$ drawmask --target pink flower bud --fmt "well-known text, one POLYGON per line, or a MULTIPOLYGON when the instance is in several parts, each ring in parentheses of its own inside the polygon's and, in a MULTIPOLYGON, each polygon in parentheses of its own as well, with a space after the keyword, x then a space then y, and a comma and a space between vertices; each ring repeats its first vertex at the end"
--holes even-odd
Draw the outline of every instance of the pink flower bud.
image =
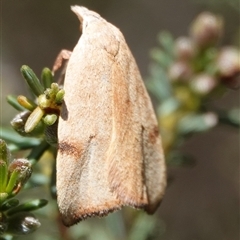
POLYGON ((197 93, 205 95, 206 94, 210 93, 217 85, 217 80, 212 76, 203 73, 203 74, 198 75, 192 80, 191 85, 192 89, 197 93))
POLYGON ((220 51, 217 61, 217 66, 221 75, 225 77, 230 77, 234 75, 236 73, 240 71, 240 51, 237 49, 233 47, 229 46, 230 47, 225 47, 222 49, 220 51))
POLYGON ((190 29, 190 34, 195 42, 199 47, 206 47, 210 45, 215 44, 222 34, 223 28, 223 22, 222 18, 213 14, 209 12, 203 12, 198 16, 192 24, 191 28, 190 29))
POLYGON ((230 46, 228 47, 224 47, 220 52, 217 61, 217 66, 220 76, 221 81, 230 88, 235 89, 239 88, 240 86, 240 51, 236 48, 230 46))
POLYGON ((183 61, 179 61, 172 64, 169 69, 168 75, 171 81, 175 82, 176 81, 188 81, 190 78, 192 74, 192 70, 189 64, 183 61))
POLYGON ((182 60, 191 60, 194 56, 196 54, 196 50, 193 42, 190 38, 186 37, 180 37, 176 40, 175 45, 175 54, 177 58, 177 59, 182 60))
POLYGON ((14 174, 12 173, 16 171, 19 173, 17 178, 15 186, 13 190, 13 191, 15 194, 19 192, 20 190, 24 185, 30 177, 32 172, 32 168, 30 162, 26 159, 15 159, 9 164, 9 168, 8 169, 10 174, 14 174))

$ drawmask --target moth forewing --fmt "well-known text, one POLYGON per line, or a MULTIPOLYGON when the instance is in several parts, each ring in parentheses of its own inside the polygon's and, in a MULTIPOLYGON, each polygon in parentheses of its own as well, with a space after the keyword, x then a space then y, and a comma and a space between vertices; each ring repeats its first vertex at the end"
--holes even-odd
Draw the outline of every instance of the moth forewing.
POLYGON ((57 191, 59 208, 65 225, 69 226, 83 219, 96 215, 100 216, 105 215, 126 205, 144 209, 150 213, 155 211, 163 195, 166 183, 165 165, 157 123, 153 108, 134 59, 120 31, 97 14, 83 7, 75 6, 71 8, 76 14, 81 22, 82 34, 70 57, 66 71, 66 76, 64 82, 65 95, 58 128, 59 151, 57 157, 57 191))

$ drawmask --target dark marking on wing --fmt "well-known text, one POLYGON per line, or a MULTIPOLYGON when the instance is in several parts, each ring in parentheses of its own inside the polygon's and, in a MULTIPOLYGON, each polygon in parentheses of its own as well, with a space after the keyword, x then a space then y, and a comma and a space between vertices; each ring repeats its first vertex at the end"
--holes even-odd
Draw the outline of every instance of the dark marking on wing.
POLYGON ((79 147, 79 145, 77 149, 74 145, 73 145, 63 141, 61 142, 60 142, 58 146, 58 150, 59 150, 61 154, 67 155, 74 156, 75 159, 78 159, 81 154, 82 154, 83 150, 84 149, 79 147))
POLYGON ((148 138, 149 136, 149 140, 153 145, 155 143, 159 136, 159 131, 158 126, 156 126, 150 131, 152 132, 149 132, 148 138))

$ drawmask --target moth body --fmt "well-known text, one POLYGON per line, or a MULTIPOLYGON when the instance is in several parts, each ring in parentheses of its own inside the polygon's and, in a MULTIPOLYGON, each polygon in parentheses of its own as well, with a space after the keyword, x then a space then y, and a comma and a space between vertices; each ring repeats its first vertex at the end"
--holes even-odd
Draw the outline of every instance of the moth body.
POLYGON ((82 34, 70 57, 66 71, 64 83, 65 96, 58 127, 57 183, 58 204, 63 221, 66 226, 70 226, 88 217, 95 216, 103 216, 124 206, 130 206, 143 209, 149 213, 153 213, 158 206, 163 196, 166 183, 166 170, 157 121, 151 102, 143 82, 136 63, 129 49, 121 32, 114 26, 102 18, 96 13, 80 6, 75 6, 71 9, 78 17, 81 23, 82 34))

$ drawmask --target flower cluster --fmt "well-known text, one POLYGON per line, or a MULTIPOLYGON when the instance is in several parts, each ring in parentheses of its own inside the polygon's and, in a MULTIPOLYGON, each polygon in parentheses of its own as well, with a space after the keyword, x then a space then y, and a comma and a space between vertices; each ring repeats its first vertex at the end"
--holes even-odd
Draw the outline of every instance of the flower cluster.
POLYGON ((24 235, 30 233, 34 231, 40 226, 40 222, 38 220, 30 211, 41 208, 46 205, 47 201, 42 199, 40 200, 35 200, 27 202, 20 204, 18 199, 14 198, 24 186, 28 179, 30 178, 32 171, 31 163, 26 159, 14 159, 12 162, 11 159, 10 152, 5 142, 0 139, 0 235, 24 235))
POLYGON ((58 84, 53 82, 53 77, 52 73, 48 68, 44 68, 42 72, 41 82, 32 70, 27 66, 25 65, 21 67, 21 72, 27 83, 36 97, 36 100, 33 100, 21 95, 16 98, 12 96, 8 96, 8 101, 12 106, 21 111, 11 122, 12 127, 20 134, 24 136, 35 136, 33 137, 45 136, 47 141, 52 144, 55 144, 57 141, 57 135, 56 130, 57 126, 57 122, 60 111, 61 105, 63 101, 64 94, 64 90, 60 88, 58 84))
POLYGON ((231 88, 238 88, 240 85, 240 50, 232 46, 218 47, 218 43, 223 32, 223 21, 221 17, 212 14, 208 12, 204 12, 198 16, 196 20, 192 24, 189 36, 179 37, 174 44, 174 60, 169 68, 168 75, 170 80, 176 82, 186 81, 187 82, 191 81, 190 85, 194 92, 201 95, 206 95, 217 89, 219 85, 224 84, 231 88))
POLYGON ((228 112, 217 109, 211 109, 208 103, 213 99, 217 98, 227 91, 228 88, 235 89, 239 88, 240 84, 240 50, 233 46, 220 46, 220 42, 224 29, 224 22, 222 18, 209 12, 203 12, 193 21, 190 27, 188 36, 184 36, 174 39, 170 33, 166 32, 160 33, 159 40, 161 47, 154 48, 151 52, 151 56, 154 61, 150 70, 151 75, 147 82, 148 88, 160 103, 158 107, 159 122, 162 134, 163 142, 166 154, 169 162, 176 158, 175 151, 181 144, 183 139, 193 133, 205 131, 215 126, 220 121, 239 127, 238 109, 233 109, 228 112))
POLYGON ((1 239, 11 239, 15 235, 23 235, 28 234, 34 231, 41 225, 39 221, 31 212, 46 205, 47 201, 43 199, 38 199, 29 201, 19 204, 19 200, 14 198, 24 186, 30 177, 32 172, 32 165, 36 163, 44 152, 49 148, 49 143, 54 145, 57 141, 57 122, 64 95, 64 90, 59 87, 58 84, 53 82, 53 77, 52 73, 47 67, 42 70, 41 82, 37 77, 33 71, 29 67, 25 65, 21 67, 21 73, 29 86, 36 99, 30 99, 24 96, 8 96, 7 100, 14 108, 20 111, 11 122, 13 129, 18 133, 26 138, 19 137, 3 129, 1 132, 2 137, 9 140, 13 150, 17 150, 32 149, 27 158, 23 158, 11 160, 10 152, 5 142, 0 139, 0 231, 1 239))

